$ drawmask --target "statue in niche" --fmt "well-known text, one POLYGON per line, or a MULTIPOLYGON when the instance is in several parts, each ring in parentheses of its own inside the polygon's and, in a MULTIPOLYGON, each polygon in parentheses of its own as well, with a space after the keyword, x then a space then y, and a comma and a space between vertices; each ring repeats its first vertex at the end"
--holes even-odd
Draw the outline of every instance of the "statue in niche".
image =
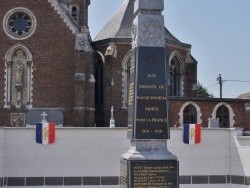
POLYGON ((21 85, 22 85, 23 70, 23 63, 22 65, 21 61, 17 60, 17 62, 15 68, 15 74, 16 72, 15 76, 16 80, 16 84, 21 85))
POLYGON ((15 89, 12 94, 13 100, 17 101, 16 102, 16 106, 17 108, 21 108, 23 97, 22 95, 25 93, 23 93, 25 85, 26 84, 24 79, 26 78, 24 76, 25 72, 27 58, 25 55, 23 50, 17 50, 16 52, 16 56, 13 56, 13 61, 15 62, 13 68, 13 75, 12 75, 14 87, 15 89))

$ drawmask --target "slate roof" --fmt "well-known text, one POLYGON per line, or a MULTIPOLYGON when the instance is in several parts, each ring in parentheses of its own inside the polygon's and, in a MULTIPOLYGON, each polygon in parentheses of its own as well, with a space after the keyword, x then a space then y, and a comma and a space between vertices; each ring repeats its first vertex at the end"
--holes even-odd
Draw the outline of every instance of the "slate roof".
POLYGON ((240 99, 250 99, 250 92, 246 92, 248 93, 241 94, 236 98, 240 99))
MULTIPOLYGON (((94 43, 100 41, 110 39, 118 39, 116 40, 117 42, 120 38, 123 42, 125 38, 129 41, 133 40, 132 39, 131 30, 134 17, 134 1, 136 0, 125 0, 121 6, 118 10, 112 17, 95 38, 93 41, 94 43)), ((189 48, 192 46, 181 42, 169 32, 167 28, 165 26, 165 39, 167 43, 169 43, 184 46, 189 48)))

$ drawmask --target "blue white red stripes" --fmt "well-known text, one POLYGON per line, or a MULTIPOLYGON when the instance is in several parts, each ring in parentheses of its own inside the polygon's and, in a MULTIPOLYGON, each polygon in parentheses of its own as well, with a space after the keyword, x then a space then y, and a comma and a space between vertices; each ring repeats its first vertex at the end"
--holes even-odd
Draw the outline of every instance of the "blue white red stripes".
POLYGON ((197 144, 201 142, 201 124, 185 124, 183 127, 184 131, 183 132, 183 141, 184 143, 192 145, 197 144))
POLYGON ((36 123, 36 142, 44 145, 47 145, 55 142, 55 123, 36 123))

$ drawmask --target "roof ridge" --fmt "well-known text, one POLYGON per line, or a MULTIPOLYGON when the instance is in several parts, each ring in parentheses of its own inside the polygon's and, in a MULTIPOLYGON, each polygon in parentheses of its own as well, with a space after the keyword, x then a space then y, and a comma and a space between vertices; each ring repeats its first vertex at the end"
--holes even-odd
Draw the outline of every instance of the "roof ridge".
POLYGON ((109 20, 97 35, 94 39, 94 41, 102 40, 106 38, 112 38, 116 36, 122 25, 122 21, 124 20, 124 16, 126 11, 129 4, 129 2, 133 1, 135 0, 125 0, 115 13, 109 20))

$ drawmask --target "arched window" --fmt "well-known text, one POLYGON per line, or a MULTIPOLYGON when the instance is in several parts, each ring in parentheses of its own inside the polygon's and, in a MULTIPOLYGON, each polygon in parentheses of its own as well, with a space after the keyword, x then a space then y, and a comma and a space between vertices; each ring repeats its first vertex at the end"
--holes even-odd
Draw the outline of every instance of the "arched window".
POLYGON ((76 20, 77 22, 77 9, 74 5, 72 8, 71 14, 75 21, 76 20))
POLYGON ((123 96, 122 107, 123 109, 127 109, 129 101, 129 94, 130 88, 129 90, 130 84, 131 74, 131 70, 133 70, 134 66, 134 62, 133 51, 129 51, 125 56, 123 60, 123 92, 123 96), (131 68, 132 66, 132 69, 131 68))
POLYGON ((69 9, 70 10, 70 14, 75 21, 78 22, 78 21, 79 17, 78 19, 79 15, 79 7, 76 5, 71 5, 69 9))
POLYGON ((186 124, 193 123, 197 123, 197 111, 196 109, 193 105, 189 104, 191 105, 186 106, 183 112, 183 120, 184 122, 182 123, 186 124))
POLYGON ((230 121, 229 109, 224 105, 222 105, 217 109, 216 114, 216 118, 219 118, 219 126, 222 128, 228 128, 230 127, 230 123, 229 119, 230 121))
POLYGON ((170 62, 169 68, 170 74, 170 96, 180 96, 180 85, 181 77, 180 68, 180 64, 177 58, 175 56, 170 62))

